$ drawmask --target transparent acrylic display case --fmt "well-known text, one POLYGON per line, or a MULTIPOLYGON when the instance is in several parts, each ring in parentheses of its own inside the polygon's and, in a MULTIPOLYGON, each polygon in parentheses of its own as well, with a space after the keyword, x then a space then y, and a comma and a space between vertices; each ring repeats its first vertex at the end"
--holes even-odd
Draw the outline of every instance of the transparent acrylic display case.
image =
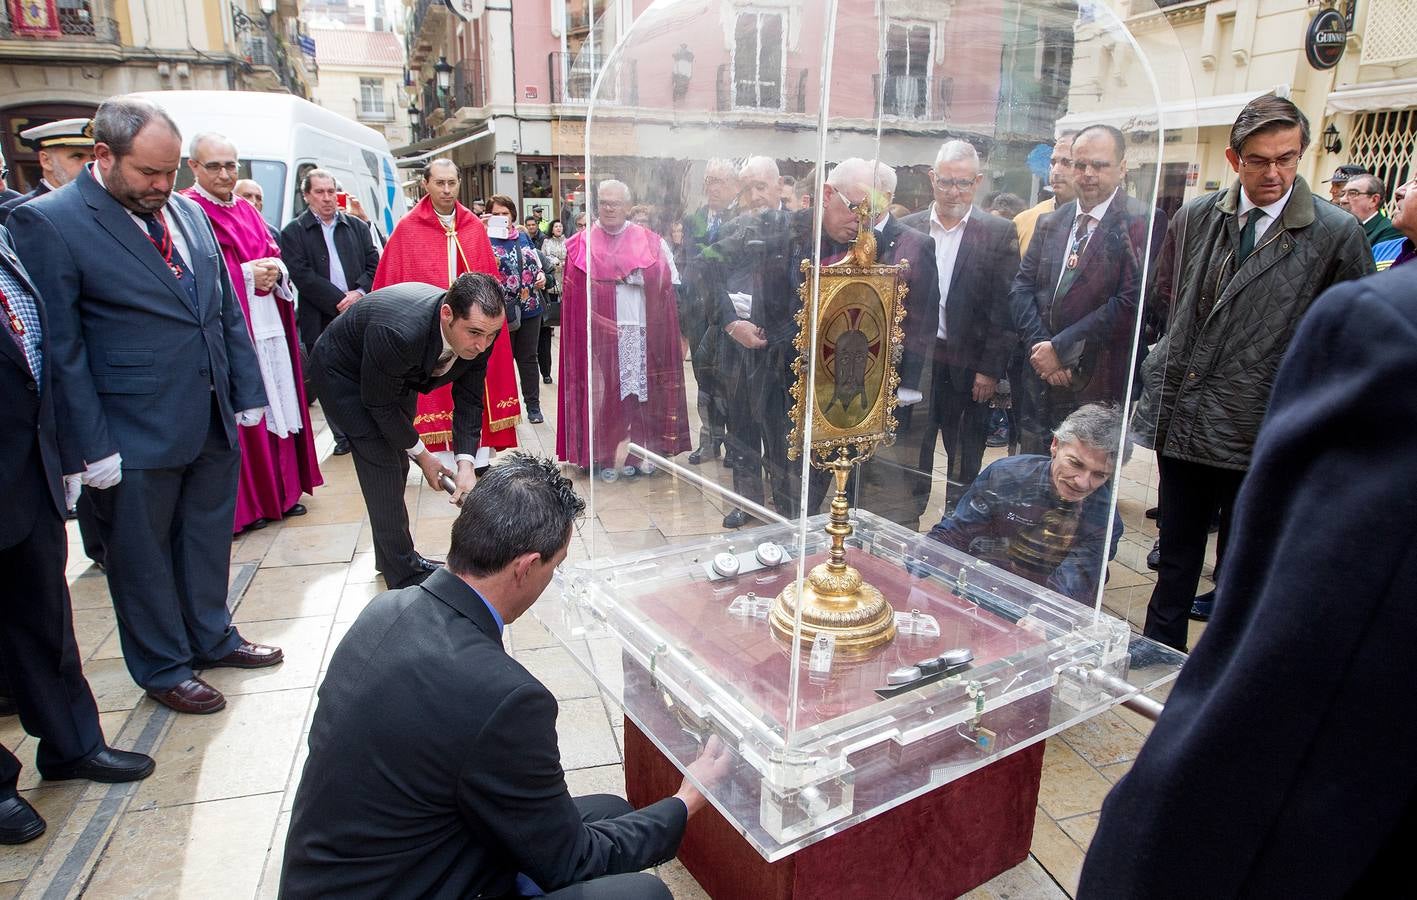
POLYGON ((1102 603, 1122 519, 1116 515, 1138 350, 1145 352, 1149 268, 1174 197, 1159 195, 1167 145, 1185 137, 1167 125, 1190 84, 1169 29, 1155 7, 935 0, 745 4, 658 0, 627 23, 607 16, 587 39, 576 65, 594 79, 587 107, 586 165, 590 228, 572 238, 564 282, 556 448, 589 506, 554 586, 532 609, 662 753, 685 767, 715 734, 731 751, 732 771, 706 791, 713 805, 770 861, 959 778, 1172 678, 1185 657, 1142 638, 1102 603), (1028 253, 1020 255, 1015 227, 985 211, 987 195, 1006 190, 1033 204, 1045 199, 1059 131, 1117 121, 1116 110, 1132 111, 1122 130, 1090 129, 1080 167, 1064 165, 1057 216, 1039 218, 1028 253), (836 590, 843 562, 887 604, 867 638, 831 624, 860 619, 835 593, 806 613, 805 589, 836 590), (1055 431, 1088 404, 1111 405, 1120 429, 1055 431), (1080 239, 1069 191, 1104 214, 1080 239), (1054 351, 1053 384, 1034 366, 1033 349, 1046 341, 1054 351), (986 449, 982 429, 1008 423, 1010 443, 986 449), (936 261, 954 260, 943 305, 936 261), (954 254, 938 257, 931 234, 960 242, 954 254), (846 458, 841 496, 826 463, 846 458), (855 255, 869 232, 875 258, 855 255), (887 282, 850 281, 871 270, 887 282))

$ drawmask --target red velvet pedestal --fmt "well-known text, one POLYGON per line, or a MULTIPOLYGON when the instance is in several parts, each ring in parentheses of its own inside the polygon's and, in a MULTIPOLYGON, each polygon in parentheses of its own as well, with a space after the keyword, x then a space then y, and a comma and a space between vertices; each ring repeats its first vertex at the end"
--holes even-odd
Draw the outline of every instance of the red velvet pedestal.
MULTIPOLYGON (((1023 861, 1029 853, 1045 743, 1041 742, 773 863, 767 863, 712 806, 691 819, 677 857, 715 900, 785 900, 795 898, 858 900, 877 898, 942 900, 960 895, 1023 861)), ((628 718, 624 728, 627 798, 637 809, 673 793, 683 779, 679 771, 628 718)))

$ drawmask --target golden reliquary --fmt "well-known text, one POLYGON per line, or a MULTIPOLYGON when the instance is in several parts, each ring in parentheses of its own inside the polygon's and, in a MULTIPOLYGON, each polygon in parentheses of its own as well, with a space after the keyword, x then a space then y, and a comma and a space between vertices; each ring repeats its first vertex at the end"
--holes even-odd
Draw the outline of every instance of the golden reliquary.
POLYGON ((804 583, 791 583, 776 599, 771 617, 773 630, 791 640, 798 609, 801 613, 800 641, 809 646, 821 633, 833 636, 837 654, 860 654, 890 642, 895 636, 894 610, 878 589, 864 582, 859 572, 846 561, 845 539, 852 534, 846 488, 852 467, 868 459, 880 445, 895 439, 899 359, 902 351, 908 261, 886 266, 876 261, 877 248, 869 204, 860 205, 858 235, 847 257, 837 265, 814 267, 811 260, 803 260, 796 346, 793 422, 788 454, 793 458, 806 451, 812 465, 833 472, 836 489, 826 530, 832 541, 828 560, 813 567, 804 583))

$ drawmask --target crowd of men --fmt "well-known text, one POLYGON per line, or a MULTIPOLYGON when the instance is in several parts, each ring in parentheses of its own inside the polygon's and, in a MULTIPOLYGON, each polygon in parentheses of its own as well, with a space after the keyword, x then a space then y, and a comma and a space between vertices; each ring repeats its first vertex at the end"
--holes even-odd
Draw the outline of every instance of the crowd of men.
MULTIPOLYGON (((392 623, 409 630, 409 666, 456 694, 463 679, 451 659, 488 670, 500 649, 480 646, 532 603, 563 556, 580 504, 561 475, 523 456, 488 471, 488 447, 509 448, 539 367, 513 354, 511 332, 541 311, 526 292, 560 269, 538 249, 560 239, 555 223, 506 221, 510 198, 464 207, 456 166, 436 159, 420 172, 425 195, 385 243, 322 168, 302 174, 303 213, 277 231, 262 215, 261 185, 240 179, 240 149, 220 134, 187 135, 154 103, 120 96, 88 118, 49 123, 22 133, 36 147, 44 180, 0 206, 0 291, 6 317, 3 449, 19 512, 0 523, 0 569, 9 584, 0 631, 1 688, 40 743, 36 762, 44 777, 126 782, 152 773, 152 759, 107 746, 75 647, 65 579, 65 514, 76 507, 86 550, 107 576, 128 671, 151 698, 179 713, 214 714, 227 702, 199 673, 209 668, 277 666, 283 651, 245 640, 232 624, 225 595, 232 535, 306 512, 301 499, 322 484, 308 406, 318 397, 342 455, 350 452, 373 527, 376 565, 392 592, 370 607, 336 655, 312 735, 312 753, 290 837, 286 886, 325 885, 329 857, 381 839, 418 863, 371 870, 374 888, 418 871, 440 878, 444 863, 400 834, 372 835, 329 823, 363 809, 339 768, 351 728, 366 739, 369 710, 387 710, 389 765, 400 760, 408 701, 372 665, 392 623), (415 551, 402 496, 411 463, 461 505, 448 567, 415 551), (426 642, 469 638, 435 666, 426 642), (515 504, 532 518, 510 531, 503 511, 515 504), (173 191, 184 155, 194 185, 173 191)), ((1249 103, 1234 123, 1226 155, 1237 179, 1166 216, 1127 191, 1126 136, 1105 124, 1058 136, 1049 166, 1050 196, 1032 208, 999 194, 981 209, 984 163, 968 141, 944 141, 929 172, 932 203, 914 212, 894 205, 898 174, 881 160, 842 159, 825 172, 819 198, 767 156, 707 163, 701 202, 660 238, 621 180, 597 183, 592 222, 565 241, 556 456, 608 482, 650 474, 661 456, 700 465, 724 453, 737 498, 722 526, 740 528, 770 509, 787 516, 818 511, 829 487, 788 458, 804 258, 838 266, 867 227, 883 264, 909 263, 895 439, 852 476, 853 504, 920 531, 941 448, 946 458, 945 511, 929 535, 1087 604, 1094 602, 1123 528, 1110 499, 1127 436, 1157 451, 1160 475, 1158 574, 1144 633, 1185 651, 1188 617, 1209 617, 1215 598, 1196 596, 1211 526, 1218 520, 1217 580, 1224 578, 1238 499, 1281 366, 1311 304, 1329 288, 1413 260, 1417 205, 1369 173, 1340 168, 1324 201, 1296 173, 1311 140, 1307 118, 1288 100, 1268 94, 1249 103), (1005 410, 1019 454, 982 466, 995 412, 1005 410), (690 373, 701 427, 695 445, 688 418, 690 373)), ((496 782, 458 784, 448 803, 479 804, 481 827, 510 841, 549 840, 586 864, 527 853, 511 867, 460 858, 466 889, 505 892, 529 874, 541 889, 630 870, 672 853, 688 814, 704 806, 695 788, 648 816, 606 802, 571 804, 554 757, 554 705, 533 680, 512 678, 466 703, 495 720, 502 697, 521 696, 548 716, 503 726, 527 753, 496 782), (535 782, 540 831, 508 830, 488 797, 506 798, 535 782)), ((16 792, 19 762, 0 753, 0 843, 33 839, 45 823, 16 792)), ((426 788, 436 796, 487 748, 476 729, 449 733, 448 770, 426 788)), ((710 751, 699 765, 706 780, 720 763, 710 751)))

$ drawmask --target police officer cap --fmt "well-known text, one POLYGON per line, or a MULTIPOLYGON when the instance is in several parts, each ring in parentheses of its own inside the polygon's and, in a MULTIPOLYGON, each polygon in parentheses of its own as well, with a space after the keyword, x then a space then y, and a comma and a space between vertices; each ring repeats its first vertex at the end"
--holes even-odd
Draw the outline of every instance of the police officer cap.
POLYGON ((21 131, 20 136, 31 148, 36 150, 50 147, 69 146, 92 147, 94 143, 92 119, 84 117, 59 120, 35 126, 21 131))

